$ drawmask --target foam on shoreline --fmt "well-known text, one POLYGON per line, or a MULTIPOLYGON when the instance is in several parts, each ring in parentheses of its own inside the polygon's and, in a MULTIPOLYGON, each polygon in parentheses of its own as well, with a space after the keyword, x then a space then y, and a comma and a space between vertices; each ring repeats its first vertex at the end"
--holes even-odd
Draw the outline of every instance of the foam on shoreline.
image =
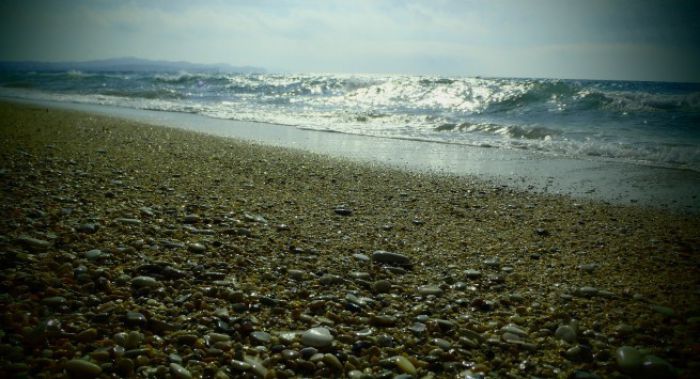
POLYGON ((331 156, 406 170, 461 176, 476 176, 483 180, 531 192, 566 195, 581 200, 596 200, 621 205, 635 204, 653 208, 696 213, 700 211, 700 201, 696 192, 700 185, 700 173, 694 171, 655 167, 594 159, 590 160, 554 157, 531 151, 521 151, 417 141, 369 137, 300 129, 288 126, 215 119, 199 115, 174 112, 152 111, 96 105, 40 101, 25 101, 30 104, 61 109, 72 109, 148 123, 261 143, 268 145, 295 148, 331 156))

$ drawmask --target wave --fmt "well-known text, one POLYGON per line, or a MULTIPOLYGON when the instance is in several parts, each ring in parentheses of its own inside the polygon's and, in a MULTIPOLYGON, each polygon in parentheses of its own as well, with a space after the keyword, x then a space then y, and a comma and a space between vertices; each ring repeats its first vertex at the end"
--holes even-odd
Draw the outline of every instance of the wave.
POLYGON ((75 101, 135 108, 195 113, 218 118, 289 125, 303 128, 396 138, 405 138, 472 145, 538 150, 555 154, 659 162, 665 164, 700 167, 700 155, 691 147, 678 145, 678 141, 689 141, 690 146, 700 146, 700 84, 657 83, 577 80, 358 75, 315 75, 194 73, 54 72, 16 73, 0 72, 0 90, 16 93, 50 94, 62 101, 75 101))

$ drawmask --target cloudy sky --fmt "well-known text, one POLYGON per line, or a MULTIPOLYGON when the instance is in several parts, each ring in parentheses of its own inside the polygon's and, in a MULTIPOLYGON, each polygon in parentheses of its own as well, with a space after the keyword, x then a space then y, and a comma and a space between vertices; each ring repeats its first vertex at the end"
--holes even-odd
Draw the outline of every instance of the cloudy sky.
POLYGON ((0 60, 38 60, 47 61, 86 60, 130 56, 143 58, 260 66, 272 71, 299 72, 399 73, 405 74, 653 80, 700 81, 700 1, 590 0, 424 0, 353 0, 151 1, 65 1, 3 0, 0 4, 0 60))

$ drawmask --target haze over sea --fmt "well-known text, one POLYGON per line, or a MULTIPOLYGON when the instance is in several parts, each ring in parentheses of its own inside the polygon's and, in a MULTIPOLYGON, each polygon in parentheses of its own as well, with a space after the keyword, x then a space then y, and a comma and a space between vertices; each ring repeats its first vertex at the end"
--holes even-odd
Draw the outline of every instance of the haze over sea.
POLYGON ((486 147, 508 150, 527 150, 555 157, 615 161, 659 167, 700 170, 700 84, 692 83, 576 80, 557 79, 335 74, 248 74, 180 72, 66 71, 5 71, 0 73, 0 96, 79 103, 110 105, 127 108, 195 113, 214 118, 258 122, 260 128, 273 124, 359 135, 486 147))

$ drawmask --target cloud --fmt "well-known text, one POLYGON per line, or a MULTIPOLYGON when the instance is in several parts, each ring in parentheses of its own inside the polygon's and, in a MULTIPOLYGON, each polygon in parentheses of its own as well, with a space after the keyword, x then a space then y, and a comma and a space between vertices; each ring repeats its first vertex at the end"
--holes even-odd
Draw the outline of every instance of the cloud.
POLYGON ((428 1, 368 0, 346 1, 319 0, 297 1, 211 1, 197 2, 175 1, 29 1, 9 1, 0 3, 0 59, 42 59, 46 60, 89 59, 123 56, 260 66, 291 71, 392 72, 508 76, 624 77, 634 72, 635 78, 700 78, 685 62, 696 63, 700 44, 700 6, 690 1, 675 1, 672 6, 660 1, 556 1, 540 0, 526 1, 461 1, 439 0, 428 1), (664 67, 676 69, 678 76, 663 71, 664 67))

